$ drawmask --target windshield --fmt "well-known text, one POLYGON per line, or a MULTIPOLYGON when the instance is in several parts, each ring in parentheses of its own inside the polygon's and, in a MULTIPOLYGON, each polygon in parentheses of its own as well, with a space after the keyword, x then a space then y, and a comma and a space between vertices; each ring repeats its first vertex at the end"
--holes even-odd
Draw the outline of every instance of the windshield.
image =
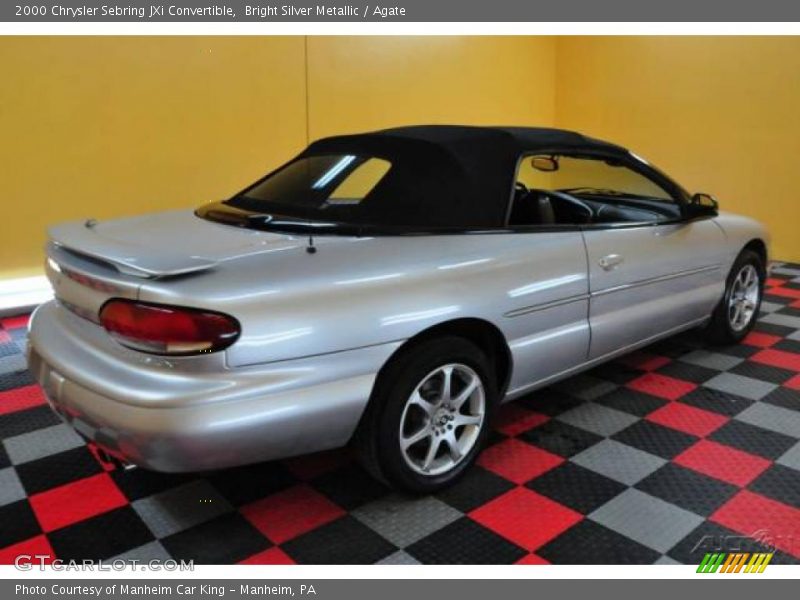
POLYGON ((570 155, 547 155, 534 157, 521 163, 518 173, 518 180, 530 189, 555 190, 569 193, 574 196, 605 197, 634 200, 649 200, 675 203, 669 192, 651 179, 621 163, 601 157, 570 155))

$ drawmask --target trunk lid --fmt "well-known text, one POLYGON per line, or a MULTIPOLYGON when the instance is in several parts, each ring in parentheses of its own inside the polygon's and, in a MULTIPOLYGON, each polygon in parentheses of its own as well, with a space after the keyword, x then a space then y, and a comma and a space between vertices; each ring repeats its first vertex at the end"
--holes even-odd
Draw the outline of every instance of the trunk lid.
POLYGON ((103 261, 121 273, 143 278, 169 277, 209 270, 220 262, 248 255, 294 246, 298 243, 292 236, 244 229, 197 218, 190 209, 127 218, 98 223, 93 221, 71 222, 53 227, 50 231, 50 239, 57 246, 92 259, 103 261))
POLYGON ((157 279, 193 276, 213 269, 222 263, 242 257, 294 247, 302 243, 293 236, 249 230, 212 222, 196 217, 190 209, 101 222, 77 221, 54 226, 49 232, 46 272, 53 286, 56 297, 70 310, 97 323, 101 306, 112 297, 137 299, 143 283, 157 279))

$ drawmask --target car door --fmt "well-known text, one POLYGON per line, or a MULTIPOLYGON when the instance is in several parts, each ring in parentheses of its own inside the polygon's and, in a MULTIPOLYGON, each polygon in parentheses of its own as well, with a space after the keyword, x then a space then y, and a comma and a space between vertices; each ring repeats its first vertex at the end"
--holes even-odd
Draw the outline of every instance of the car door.
POLYGON ((583 197, 594 206, 596 220, 583 228, 589 272, 590 302, 589 316, 591 335, 589 359, 596 359, 682 328, 708 317, 722 294, 724 285, 723 258, 724 233, 711 218, 689 220, 683 218, 686 194, 665 176, 632 156, 627 160, 605 161, 592 173, 595 179, 615 192, 612 196, 603 192, 583 197))
POLYGON ((646 224, 639 226, 587 229, 584 233, 589 268, 591 341, 589 359, 595 359, 629 347, 707 317, 722 294, 724 281, 721 252, 723 233, 711 219, 663 224, 646 224))

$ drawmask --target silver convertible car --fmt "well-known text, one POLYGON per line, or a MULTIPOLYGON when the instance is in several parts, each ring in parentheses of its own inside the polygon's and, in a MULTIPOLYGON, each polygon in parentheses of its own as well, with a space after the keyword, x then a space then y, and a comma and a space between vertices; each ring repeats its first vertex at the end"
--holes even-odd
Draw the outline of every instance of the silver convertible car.
POLYGON ((419 126, 328 138, 313 143, 297 157, 230 198, 204 207, 102 222, 91 220, 53 226, 47 248, 47 270, 56 298, 37 309, 30 323, 30 366, 56 412, 113 460, 165 472, 202 471, 330 449, 353 443, 369 473, 398 488, 424 493, 450 484, 476 460, 498 405, 681 330, 703 326, 712 342, 736 343, 752 328, 759 309, 766 272, 768 237, 762 225, 748 218, 720 212, 709 194, 691 194, 663 173, 624 148, 568 131, 534 128, 419 126))

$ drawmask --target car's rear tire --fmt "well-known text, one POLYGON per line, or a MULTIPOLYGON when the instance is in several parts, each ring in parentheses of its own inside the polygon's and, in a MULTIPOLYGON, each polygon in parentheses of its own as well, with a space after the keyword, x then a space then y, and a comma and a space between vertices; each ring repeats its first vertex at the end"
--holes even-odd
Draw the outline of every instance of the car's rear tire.
POLYGON ((355 445, 362 464, 373 476, 395 488, 416 493, 431 493, 454 483, 474 462, 485 442, 491 417, 498 401, 497 387, 491 362, 479 348, 468 340, 453 335, 420 342, 402 351, 387 364, 379 375, 369 404, 356 433, 355 445))
POLYGON ((766 276, 766 267, 760 255, 746 248, 737 257, 727 278, 724 296, 714 311, 706 331, 708 339, 713 343, 722 344, 734 344, 739 342, 753 329, 759 313, 766 276))

